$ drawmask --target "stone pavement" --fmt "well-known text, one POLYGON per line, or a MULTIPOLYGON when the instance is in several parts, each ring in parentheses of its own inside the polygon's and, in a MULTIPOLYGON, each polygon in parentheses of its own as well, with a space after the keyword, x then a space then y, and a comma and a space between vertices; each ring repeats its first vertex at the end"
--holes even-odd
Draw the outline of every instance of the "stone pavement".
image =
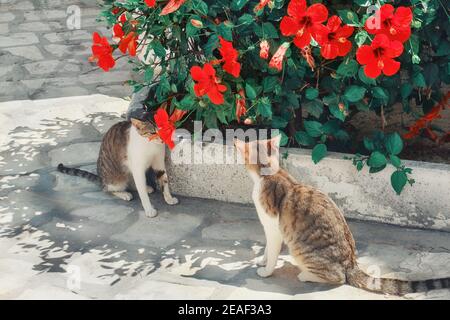
POLYGON ((91 54, 92 32, 98 31, 110 38, 111 32, 105 29, 105 24, 95 21, 100 11, 96 0, 0 0, 0 101, 47 98, 84 95, 99 93, 117 97, 123 97, 131 95, 131 88, 123 83, 130 78, 130 67, 126 59, 119 59, 115 68, 106 74, 103 70, 96 70, 96 65, 87 61, 91 54), (80 8, 81 29, 70 30, 67 23, 72 21, 73 13, 70 8, 80 8))
MULTIPOLYGON (((97 152, 102 134, 126 112, 128 103, 121 99, 95 95, 82 97, 0 103, 0 299, 253 299, 392 299, 396 298, 366 292, 346 285, 338 287, 297 282, 298 271, 285 250, 280 258, 278 268, 272 278, 262 279, 256 275, 255 257, 262 254, 264 240, 263 231, 253 207, 193 198, 181 198, 179 206, 164 205, 160 192, 150 196, 160 215, 152 220, 145 217, 138 198, 128 203, 101 192, 97 186, 80 178, 62 175, 54 169, 59 162, 94 171, 97 152)), ((417 230, 351 220, 350 225, 356 239, 361 266, 383 276, 415 279, 450 276, 450 233, 417 230)), ((450 299, 449 290, 436 290, 428 293, 407 295, 407 299, 450 299)))

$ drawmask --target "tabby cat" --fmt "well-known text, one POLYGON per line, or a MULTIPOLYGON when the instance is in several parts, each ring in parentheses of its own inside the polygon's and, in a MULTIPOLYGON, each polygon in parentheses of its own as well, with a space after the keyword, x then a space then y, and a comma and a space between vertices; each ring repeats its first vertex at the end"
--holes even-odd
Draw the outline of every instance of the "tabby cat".
POLYGON ((147 185, 146 178, 146 171, 151 167, 154 171, 157 179, 160 185, 165 201, 170 205, 174 205, 178 203, 178 199, 171 195, 168 182, 168 178, 165 167, 165 144, 158 138, 153 138, 156 132, 156 128, 151 122, 132 119, 129 121, 123 121, 116 124, 110 128, 103 138, 97 163, 97 171, 98 175, 82 170, 73 168, 68 168, 61 164, 58 165, 58 170, 63 173, 86 178, 91 181, 101 184, 105 192, 109 192, 121 199, 128 201, 132 200, 132 194, 126 191, 128 187, 137 189, 142 204, 146 214, 149 217, 155 217, 157 212, 151 203, 148 194, 154 191, 152 187, 147 185))
POLYGON ((444 288, 450 288, 450 278, 435 279, 423 281, 407 281, 395 279, 375 278, 368 275, 359 268, 356 259, 354 239, 342 213, 330 197, 316 189, 310 186, 299 183, 286 171, 278 167, 279 149, 279 136, 269 140, 260 140, 246 143, 235 139, 235 145, 244 160, 246 168, 254 182, 253 198, 260 221, 263 226, 266 238, 266 244, 264 256, 258 263, 261 267, 257 269, 257 274, 262 277, 268 277, 273 273, 283 242, 287 243, 290 253, 296 261, 301 271, 298 277, 300 281, 336 284, 347 284, 375 292, 397 295, 421 291, 444 288), (263 175, 263 171, 270 166, 277 168, 271 175, 263 175))

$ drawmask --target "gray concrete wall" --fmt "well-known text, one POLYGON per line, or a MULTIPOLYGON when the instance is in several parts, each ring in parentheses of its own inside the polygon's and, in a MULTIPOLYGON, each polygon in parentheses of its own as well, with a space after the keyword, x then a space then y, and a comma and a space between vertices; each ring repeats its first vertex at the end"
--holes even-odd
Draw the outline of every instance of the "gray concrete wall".
MULTIPOLYGON (((401 195, 397 196, 389 184, 393 166, 375 174, 369 174, 366 167, 359 173, 349 160, 343 159, 344 154, 331 153, 317 165, 312 162, 310 150, 298 149, 289 149, 289 157, 282 164, 289 172, 301 182, 312 185, 329 194, 342 209, 347 217, 407 226, 450 231, 450 165, 422 162, 404 161, 405 165, 413 169, 413 177, 416 182, 412 187, 407 185, 401 195)), ((169 159, 168 171, 170 175, 172 190, 177 194, 189 196, 241 203, 251 203, 252 183, 242 165, 204 164, 174 165, 169 159)), ((223 152, 224 146, 209 143, 208 148, 217 153, 223 152)))

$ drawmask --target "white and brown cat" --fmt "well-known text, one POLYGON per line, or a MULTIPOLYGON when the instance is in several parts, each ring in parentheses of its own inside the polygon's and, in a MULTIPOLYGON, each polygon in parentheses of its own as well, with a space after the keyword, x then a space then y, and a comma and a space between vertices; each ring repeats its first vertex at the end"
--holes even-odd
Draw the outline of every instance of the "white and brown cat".
POLYGON ((257 274, 262 277, 272 276, 283 242, 287 245, 291 254, 297 263, 301 271, 298 277, 300 281, 336 284, 347 284, 371 291, 396 295, 442 288, 450 288, 450 278, 434 279, 422 281, 407 281, 395 279, 379 278, 372 277, 361 270, 357 265, 355 250, 355 242, 347 223, 341 211, 329 196, 312 187, 298 182, 286 171, 278 167, 279 155, 279 136, 269 140, 254 141, 247 143, 235 139, 235 145, 244 159, 246 167, 254 183, 253 198, 260 221, 263 226, 266 238, 265 253, 259 263, 262 267, 257 269, 257 274), (271 175, 262 174, 269 168, 275 168, 271 175))
POLYGON ((155 217, 157 213, 156 209, 152 206, 148 194, 154 191, 152 187, 147 185, 146 176, 146 171, 151 167, 154 171, 165 200, 170 205, 174 205, 178 203, 177 198, 173 197, 170 192, 167 173, 165 167, 165 145, 159 138, 149 139, 156 134, 156 127, 150 122, 131 119, 131 121, 123 121, 116 124, 110 128, 103 138, 97 163, 97 175, 80 169, 66 167, 62 164, 58 164, 58 170, 63 173, 86 178, 91 181, 101 184, 105 192, 109 192, 123 200, 129 201, 133 198, 132 194, 127 191, 128 188, 135 188, 138 192, 142 204, 146 214, 149 217, 155 217))

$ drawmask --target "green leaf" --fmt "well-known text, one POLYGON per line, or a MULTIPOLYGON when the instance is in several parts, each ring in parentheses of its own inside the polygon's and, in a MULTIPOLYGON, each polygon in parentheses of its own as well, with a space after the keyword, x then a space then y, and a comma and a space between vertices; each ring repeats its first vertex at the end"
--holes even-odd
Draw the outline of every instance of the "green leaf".
POLYGON ((219 40, 217 35, 216 34, 212 34, 208 39, 208 40, 204 46, 203 48, 206 55, 207 56, 211 56, 213 51, 217 48, 219 44, 219 40))
POLYGON ((248 0, 232 0, 230 7, 230 9, 234 11, 238 11, 242 10, 242 8, 250 1, 248 0))
POLYGON ((186 95, 178 104, 178 108, 182 110, 190 110, 194 109, 195 105, 196 105, 196 101, 194 97, 190 95, 186 95))
POLYGON ((239 24, 248 25, 254 22, 254 17, 252 15, 245 13, 238 19, 238 22, 239 24))
POLYGON ((225 23, 221 23, 217 28, 217 30, 220 36, 222 36, 225 40, 230 41, 232 41, 233 40, 232 35, 232 28, 231 28, 227 25, 225 23))
POLYGON ((329 120, 323 125, 322 130, 325 134, 333 135, 339 131, 340 130, 340 126, 339 121, 335 120, 329 120))
POLYGON ((405 100, 411 95, 413 88, 411 84, 409 83, 403 83, 401 87, 400 92, 403 100, 405 100))
POLYGON ((399 134, 395 132, 386 136, 385 141, 385 146, 387 151, 392 155, 397 155, 402 151, 403 147, 403 143, 402 139, 399 134))
POLYGON ((362 31, 357 32, 355 36, 355 41, 358 46, 359 47, 363 45, 368 37, 368 33, 364 30, 360 30, 362 31))
POLYGON ((300 145, 305 146, 311 146, 315 144, 315 140, 305 132, 303 131, 297 131, 294 137, 295 139, 300 145))
POLYGON ((282 147, 286 146, 289 141, 289 139, 287 135, 282 131, 280 131, 281 136, 280 143, 280 147, 282 147))
POLYGON ((160 57, 161 58, 165 58, 166 54, 166 52, 165 48, 164 48, 159 40, 153 39, 151 42, 151 46, 156 56, 160 57))
POLYGON ((375 147, 373 141, 366 137, 364 137, 363 142, 365 148, 369 151, 374 151, 375 149, 375 147))
POLYGON ((398 159, 398 157, 394 155, 390 155, 390 161, 392 164, 393 165, 398 168, 401 166, 401 161, 399 157, 398 159))
POLYGON ((303 104, 303 105, 308 112, 310 114, 316 118, 319 118, 323 111, 323 105, 321 101, 319 100, 312 100, 314 101, 309 101, 303 104))
POLYGON ((144 77, 144 81, 148 83, 152 82, 154 74, 154 69, 150 67, 148 67, 145 71, 144 77))
POLYGON ((262 83, 263 85, 263 89, 264 93, 272 92, 277 84, 278 84, 278 77, 274 76, 269 76, 271 77, 266 77, 264 78, 262 83))
POLYGON ((257 107, 258 113, 263 117, 267 118, 271 118, 272 116, 272 111, 271 104, 270 100, 266 97, 264 97, 258 100, 257 107))
POLYGON ((382 101, 384 103, 382 104, 387 104, 389 99, 388 94, 385 89, 384 89, 381 87, 374 87, 371 89, 372 93, 373 97, 374 97, 382 101))
POLYGON ((279 38, 279 35, 277 30, 273 25, 273 24, 269 22, 264 22, 262 28, 262 33, 263 31, 262 37, 266 39, 275 39, 279 38))
POLYGON ((422 73, 420 72, 418 72, 413 75, 413 84, 418 87, 425 87, 426 85, 425 79, 422 73))
POLYGON ((272 128, 277 129, 281 129, 286 127, 288 123, 288 121, 281 117, 277 116, 273 116, 272 118, 272 122, 271 124, 272 128))
POLYGON ((208 6, 204 1, 200 0, 194 0, 193 3, 192 7, 197 11, 203 15, 203 16, 207 16, 208 14, 208 6))
POLYGON ((316 164, 322 159, 326 156, 327 152, 327 148, 325 144, 318 144, 313 148, 312 153, 312 159, 315 164, 316 164))
POLYGON ((304 126, 307 133, 312 137, 318 137, 322 135, 322 125, 320 122, 314 121, 304 121, 304 126))
POLYGON ((347 77, 353 77, 358 71, 359 65, 357 61, 353 59, 351 59, 346 63, 345 61, 341 63, 336 71, 337 75, 344 78, 347 77))
POLYGON ((356 102, 364 98, 365 92, 366 94, 366 89, 363 87, 354 85, 350 85, 346 90, 344 96, 346 99, 348 101, 352 103, 356 102))
POLYGON ((371 167, 378 168, 384 165, 386 165, 387 161, 386 157, 381 153, 379 151, 376 151, 372 152, 368 161, 368 165, 371 167))
POLYGON ((313 100, 317 98, 319 94, 318 90, 315 88, 310 88, 306 89, 305 93, 305 97, 310 100, 313 100))
POLYGON ((246 83, 245 88, 246 95, 248 99, 253 100, 255 99, 257 95, 255 90, 250 84, 246 83))
POLYGON ((345 115, 341 109, 340 109, 338 104, 334 104, 329 106, 329 110, 332 115, 338 119, 342 121, 344 121, 346 116, 345 115))
POLYGON ((369 172, 369 173, 373 174, 381 171, 385 169, 386 168, 386 164, 383 165, 379 167, 370 167, 369 172))
POLYGON ((350 25, 353 26, 359 26, 359 19, 357 14, 349 10, 343 9, 345 10, 338 10, 338 13, 344 24, 350 25))
POLYGON ((391 178, 391 184, 397 195, 400 195, 403 189, 407 182, 407 176, 405 172, 401 171, 396 171, 392 173, 391 178))

